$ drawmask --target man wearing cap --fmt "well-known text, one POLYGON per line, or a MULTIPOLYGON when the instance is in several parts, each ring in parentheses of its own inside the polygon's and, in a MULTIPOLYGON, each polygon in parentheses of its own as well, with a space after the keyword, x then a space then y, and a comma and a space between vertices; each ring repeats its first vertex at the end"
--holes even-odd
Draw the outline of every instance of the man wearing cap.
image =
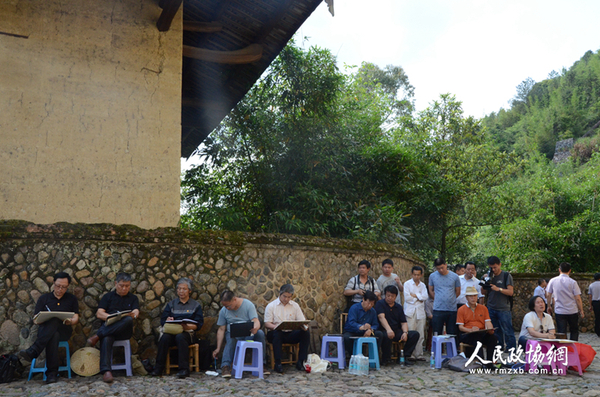
POLYGON ((497 341, 489 314, 488 309, 483 305, 477 303, 479 293, 474 286, 469 286, 466 290, 465 295, 467 300, 467 304, 461 306, 457 313, 457 324, 460 332, 459 341, 470 345, 474 345, 479 342, 486 346, 487 355, 487 359, 491 360, 497 341), (482 330, 489 330, 486 332, 479 332, 482 330))
POLYGON ((168 353, 169 347, 173 346, 177 346, 178 361, 178 378, 182 379, 189 376, 189 345, 194 343, 196 330, 200 329, 204 322, 202 308, 198 302, 190 298, 192 287, 192 283, 190 279, 186 278, 182 278, 178 280, 176 288, 178 297, 167 304, 161 317, 161 325, 164 326, 167 321, 182 321, 177 334, 164 332, 159 341, 156 362, 154 369, 150 376, 161 376, 164 369, 168 353))
POLYGON ((56 318, 52 318, 39 325, 36 340, 32 346, 25 350, 21 350, 17 356, 25 361, 30 362, 39 356, 45 348, 46 354, 46 362, 47 366, 46 375, 46 383, 53 383, 57 382, 59 363, 58 349, 59 341, 68 341, 72 333, 72 325, 78 324, 79 312, 77 297, 67 292, 72 277, 67 272, 59 272, 54 277, 53 291, 40 296, 37 302, 34 311, 34 315, 44 311, 70 312, 74 313, 73 317, 62 320, 56 318))
POLYGON ((94 336, 90 337, 87 341, 89 346, 95 346, 98 341, 101 341, 100 358, 100 372, 103 373, 103 380, 107 383, 112 383, 113 379, 111 368, 112 351, 115 340, 129 340, 133 334, 133 320, 139 316, 139 301, 136 295, 130 293, 131 283, 131 276, 127 273, 119 273, 116 277, 115 286, 115 290, 108 292, 101 298, 96 315, 97 318, 106 322, 110 314, 131 310, 118 321, 110 325, 103 324, 94 336))
POLYGON ((268 304, 265 310, 264 322, 265 328, 269 330, 267 336, 267 340, 273 345, 274 367, 275 372, 283 373, 283 368, 281 363, 282 351, 282 344, 299 344, 298 360, 296 366, 296 370, 304 370, 303 363, 307 358, 310 341, 310 334, 306 326, 301 329, 292 330, 288 331, 275 329, 284 321, 304 321, 305 317, 298 303, 292 300, 294 292, 294 287, 290 284, 284 284, 280 289, 278 298, 268 304))

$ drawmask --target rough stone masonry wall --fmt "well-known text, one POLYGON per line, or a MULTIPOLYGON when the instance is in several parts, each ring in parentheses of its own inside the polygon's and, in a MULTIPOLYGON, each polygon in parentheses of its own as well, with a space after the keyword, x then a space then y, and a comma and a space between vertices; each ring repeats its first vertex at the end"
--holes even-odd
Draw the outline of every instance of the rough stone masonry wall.
POLYGON ((166 303, 175 297, 175 283, 180 276, 194 279, 195 289, 192 297, 202 303, 205 316, 215 317, 220 309, 218 294, 228 287, 254 302, 261 317, 267 304, 276 298, 279 287, 285 283, 294 284, 296 297, 307 318, 318 322, 321 333, 338 331, 339 314, 346 304, 342 292, 349 278, 356 274, 357 264, 362 259, 369 259, 374 265, 371 273, 375 278, 379 277, 382 260, 389 257, 394 260, 395 270, 404 281, 408 279, 411 266, 420 262, 394 246, 339 240, 331 240, 299 236, 204 232, 200 233, 184 232, 177 229, 159 229, 152 231, 123 226, 58 224, 47 226, 6 222, 0 225, 0 352, 14 351, 29 346, 35 338, 37 326, 33 326, 31 319, 36 301, 41 294, 50 291, 53 273, 65 270, 73 276, 70 290, 78 297, 81 316, 80 324, 76 325, 71 340, 72 349, 83 347, 85 341, 101 324, 94 317, 100 297, 114 287, 114 277, 119 270, 129 272, 133 275, 132 290, 141 301, 141 316, 136 320, 132 349, 143 358, 154 357, 160 317, 166 303))
POLYGON ((156 0, 59 0, 25 1, 0 0, 0 219, 19 219, 39 223, 69 222, 131 224, 146 228, 176 226, 179 220, 180 190, 181 89, 182 57, 182 10, 176 15, 169 32, 159 32, 155 25, 161 11, 156 0))

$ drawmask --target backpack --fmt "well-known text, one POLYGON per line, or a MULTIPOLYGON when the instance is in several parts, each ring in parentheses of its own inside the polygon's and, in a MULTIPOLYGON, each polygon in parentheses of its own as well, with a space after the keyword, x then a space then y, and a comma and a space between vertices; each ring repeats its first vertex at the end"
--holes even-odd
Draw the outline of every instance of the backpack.
MULTIPOLYGON (((345 311, 344 309, 344 313, 347 313, 352 305, 354 304, 353 299, 354 295, 346 297, 347 305, 345 311)), ((368 276, 367 284, 371 284, 371 291, 375 292, 375 280, 370 276, 368 276)), ((353 290, 356 290, 357 285, 359 277, 361 276, 358 275, 354 277, 353 276, 354 281, 353 290)))
POLYGON ((17 366, 18 361, 18 357, 12 353, 8 355, 4 355, 0 356, 0 383, 8 383, 12 381, 14 377, 17 366))
MULTIPOLYGON (((507 287, 508 277, 508 272, 504 272, 504 285, 505 289, 507 287)), ((513 309, 513 305, 514 301, 513 296, 509 296, 510 309, 511 313, 513 309)), ((514 286, 513 287, 514 289, 514 286)))

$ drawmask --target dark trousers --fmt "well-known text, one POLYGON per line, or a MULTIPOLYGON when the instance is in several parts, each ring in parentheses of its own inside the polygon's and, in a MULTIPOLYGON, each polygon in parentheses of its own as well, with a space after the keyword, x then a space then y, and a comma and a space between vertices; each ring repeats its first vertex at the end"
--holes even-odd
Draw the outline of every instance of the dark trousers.
MULTIPOLYGON (((353 347, 355 339, 351 339, 351 337, 363 337, 365 331, 360 331, 359 333, 349 332, 347 331, 343 333, 344 342, 347 355, 348 359, 353 353, 353 347)), ((375 330, 373 336, 378 340, 378 346, 382 346, 383 334, 380 330, 375 330)))
POLYGON ((59 341, 67 341, 70 337, 72 333, 72 327, 67 325, 63 324, 61 320, 56 318, 53 318, 39 325, 38 330, 37 338, 33 345, 26 352, 33 358, 37 358, 45 348, 46 352, 46 357, 47 371, 46 375, 53 374, 57 374, 59 366, 58 347, 59 341))
POLYGON ((433 329, 433 332, 442 335, 444 325, 446 325, 446 330, 447 334, 452 335, 458 335, 458 327, 456 321, 457 311, 444 311, 434 310, 431 325, 433 329))
POLYGON ((594 312, 595 320, 595 332, 600 338, 600 300, 594 300, 596 301, 592 301, 592 307, 594 312))
MULTIPOLYGON (((475 346, 476 346, 477 342, 481 342, 485 346, 486 350, 487 360, 492 360, 493 354, 495 347, 498 342, 497 338, 494 334, 484 333, 476 332, 478 333, 462 333, 459 337, 460 342, 475 346)), ((473 352, 470 352, 469 356, 473 354, 473 352)))
POLYGON ((566 334, 567 330, 567 324, 570 332, 570 340, 578 341, 579 330, 578 326, 578 322, 579 314, 575 313, 576 314, 563 315, 565 314, 555 314, 556 322, 556 332, 566 334))
POLYGON ((100 370, 103 373, 107 371, 111 371, 112 359, 112 349, 115 340, 127 340, 131 338, 133 333, 133 319, 129 316, 121 318, 121 320, 109 326, 102 325, 96 334, 100 339, 101 343, 100 370))
POLYGON ((164 370, 169 347, 173 346, 177 346, 178 352, 178 362, 179 370, 189 370, 189 345, 193 342, 192 334, 185 331, 176 335, 163 333, 159 341, 155 369, 161 372, 164 370))
POLYGON ((289 332, 285 332, 277 330, 272 330, 267 333, 267 339, 273 346, 273 352, 275 364, 281 364, 282 350, 282 344, 294 344, 299 343, 298 363, 303 363, 307 359, 308 349, 310 342, 310 332, 307 330, 296 330, 289 332))
MULTIPOLYGON (((402 329, 394 329, 394 338, 390 339, 387 335, 387 331, 382 331, 383 335, 381 342, 382 358, 382 362, 384 363, 390 360, 393 341, 399 341, 403 333, 402 329)), ((412 354, 420 337, 419 333, 416 331, 408 331, 407 340, 404 345, 404 357, 410 357, 412 354)))

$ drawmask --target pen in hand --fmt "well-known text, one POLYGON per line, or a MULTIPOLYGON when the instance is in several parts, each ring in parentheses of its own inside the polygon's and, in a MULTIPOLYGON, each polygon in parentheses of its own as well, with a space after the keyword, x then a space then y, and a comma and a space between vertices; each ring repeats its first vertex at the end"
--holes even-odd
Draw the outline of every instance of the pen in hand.
POLYGON ((50 312, 51 311, 47 305, 46 306, 47 310, 50 312))

